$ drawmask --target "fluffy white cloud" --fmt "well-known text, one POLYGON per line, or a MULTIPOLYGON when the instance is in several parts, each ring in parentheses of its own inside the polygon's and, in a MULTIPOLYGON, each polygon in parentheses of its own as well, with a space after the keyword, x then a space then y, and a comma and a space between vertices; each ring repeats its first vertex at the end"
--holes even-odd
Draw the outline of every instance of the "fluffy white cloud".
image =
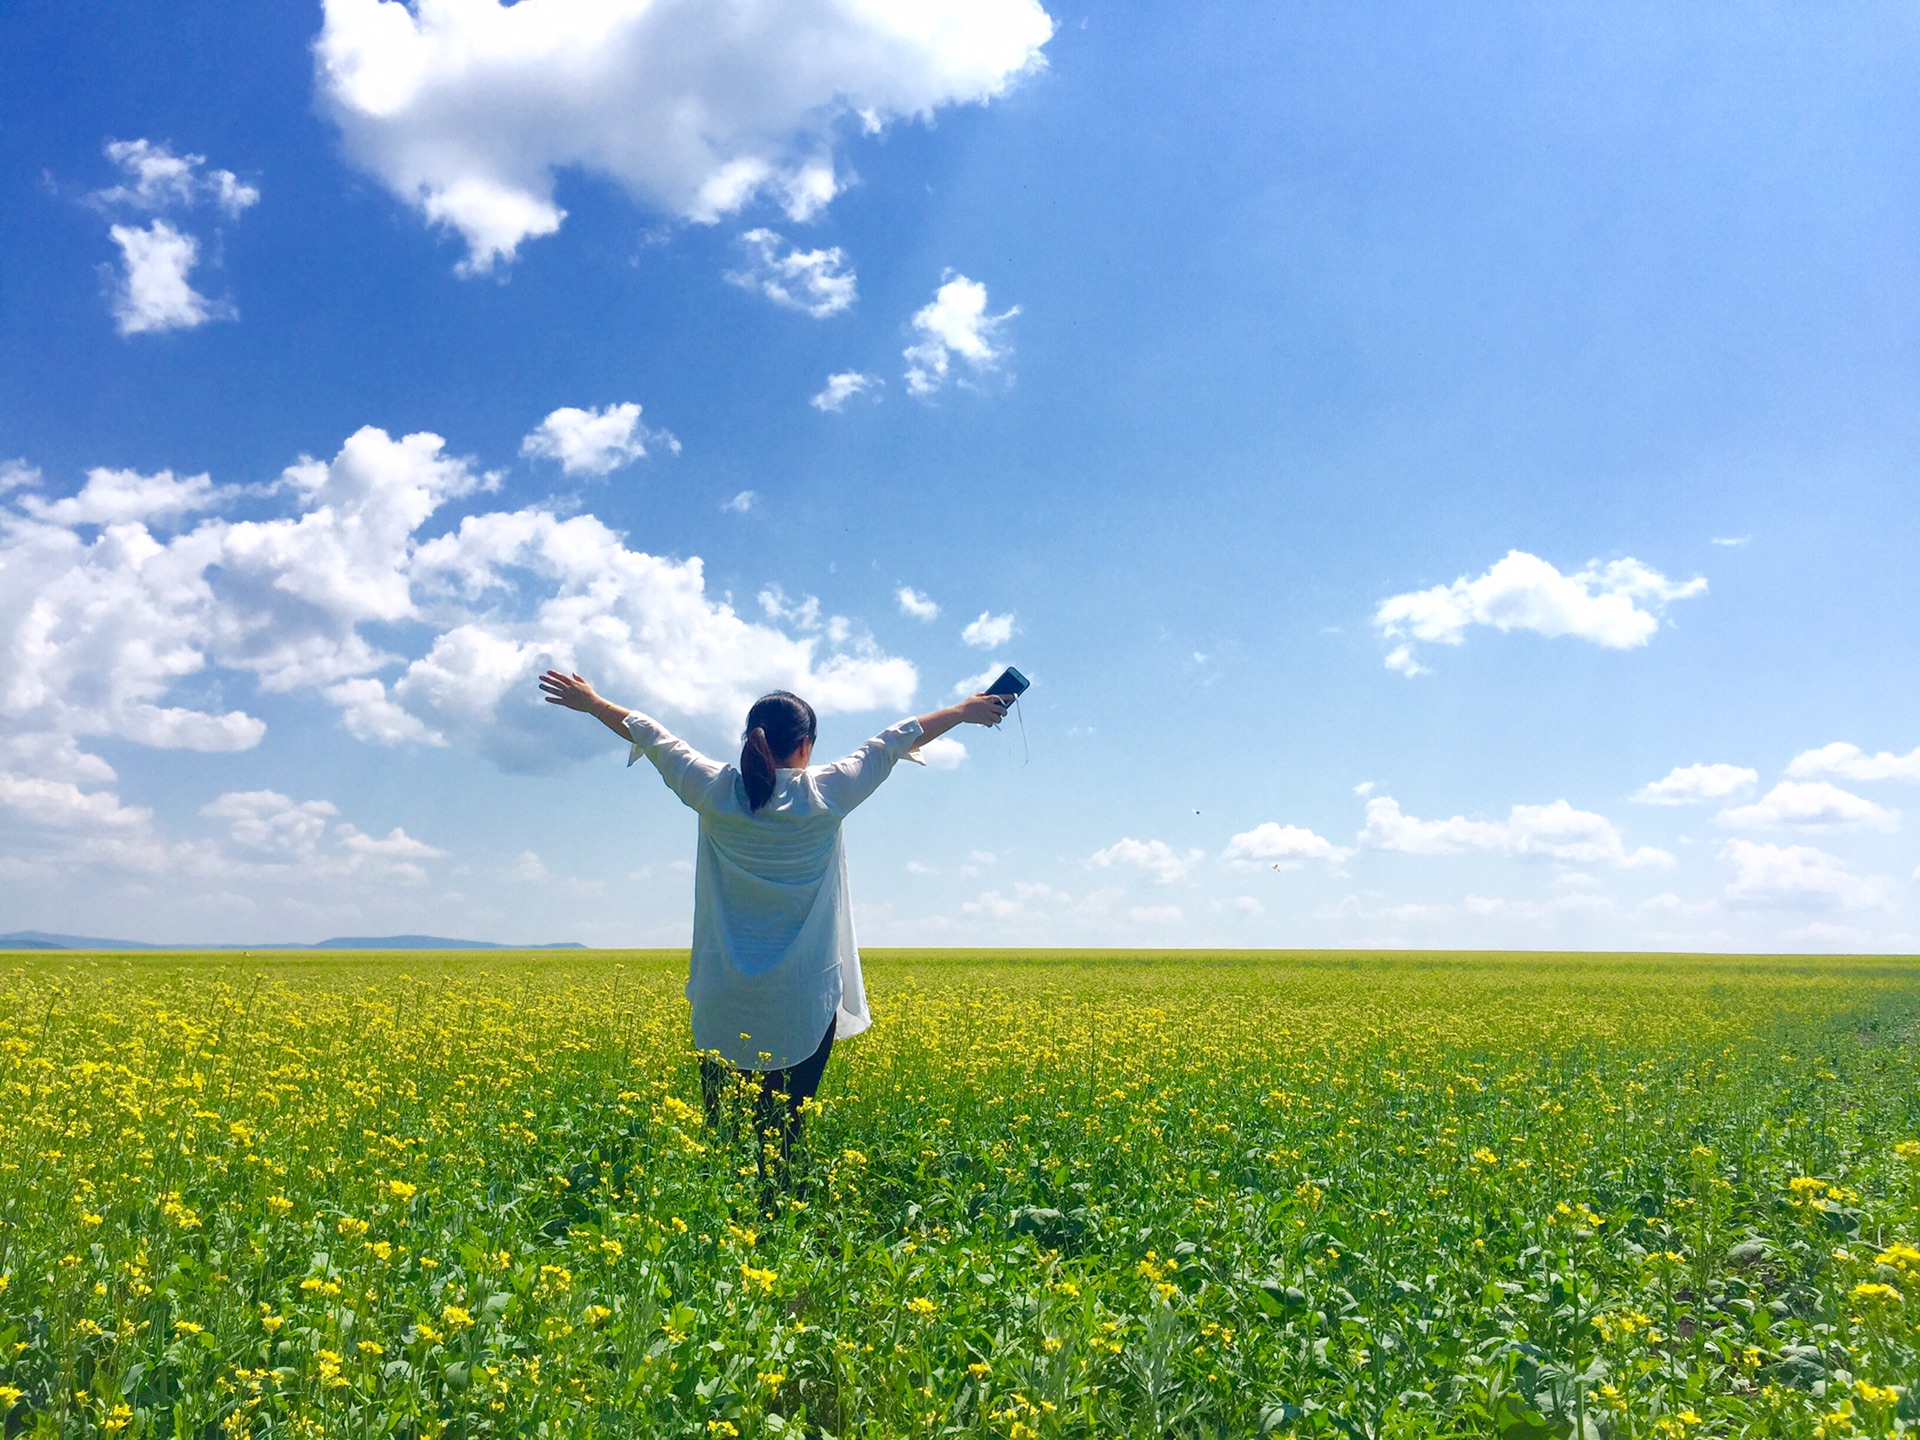
POLYGON ((949 770, 957 769, 969 756, 964 742, 950 736, 942 736, 924 744, 915 752, 925 764, 934 769, 949 770))
POLYGON ((231 218, 236 218, 260 199, 259 189, 240 180, 232 171, 221 169, 204 170, 206 158, 197 154, 175 155, 169 147, 142 138, 129 141, 110 141, 105 147, 105 154, 127 177, 121 184, 94 192, 88 199, 101 208, 124 206, 150 211, 191 207, 205 200, 213 203, 231 218))
POLYGON ((204 816, 229 821, 232 841, 243 849, 277 853, 299 858, 312 856, 340 811, 329 801, 294 802, 286 796, 270 790, 246 792, 228 792, 201 808, 204 816))
POLYGON ((529 238, 556 232, 565 216, 553 196, 556 171, 573 168, 609 176, 642 202, 705 223, 770 195, 797 221, 816 213, 844 187, 833 154, 836 136, 849 116, 870 133, 950 104, 985 102, 1040 65, 1053 23, 1035 0, 936 0, 910 6, 743 0, 612 0, 591 6, 572 0, 415 0, 324 0, 324 26, 315 44, 318 87, 354 158, 433 221, 456 229, 468 246, 465 271, 486 271, 529 238))
POLYGON ((155 534, 146 521, 190 509, 216 509, 237 492, 170 477, 96 470, 78 495, 61 501, 26 492, 0 514, 0 751, 46 767, 30 778, 74 784, 91 762, 70 740, 104 733, 156 746, 229 751, 257 744, 265 727, 256 717, 218 705, 222 676, 235 675, 273 691, 314 690, 339 706, 349 731, 370 742, 458 740, 519 768, 548 766, 585 740, 540 712, 532 677, 549 663, 587 671, 634 704, 731 726, 754 696, 775 685, 803 692, 824 712, 905 707, 918 679, 909 662, 885 655, 838 616, 790 631, 749 621, 706 595, 700 559, 668 560, 632 550, 596 517, 535 510, 478 513, 424 545, 417 532, 444 505, 485 492, 494 481, 423 433, 396 440, 371 426, 350 437, 331 461, 300 460, 275 487, 293 513, 249 522, 207 517, 170 539, 155 534))
POLYGON ((996 661, 978 674, 965 677, 955 683, 951 693, 957 697, 969 697, 984 692, 984 687, 996 679, 1005 667, 996 661))
POLYGON ((987 287, 967 277, 950 273, 936 291, 933 300, 913 315, 911 323, 918 340, 903 353, 907 362, 906 381, 910 394, 925 396, 935 393, 949 381, 955 355, 977 376, 998 370, 1010 349, 999 337, 1007 321, 1021 313, 1016 305, 998 315, 987 314, 987 287))
POLYGON ((37 496, 24 496, 20 508, 37 520, 58 526, 99 525, 166 519, 210 508, 215 502, 214 487, 208 474, 177 478, 167 469, 148 476, 135 471, 98 468, 89 471, 87 480, 78 494, 51 502, 37 496))
POLYGON ((1042 882, 1021 882, 1012 886, 1012 894, 1008 895, 997 889, 986 891, 972 901, 963 902, 961 912, 973 917, 1005 921, 1030 921, 1057 916, 1060 907, 1071 904, 1073 896, 1042 882))
POLYGON ((676 454, 681 444, 668 431, 651 431, 641 423, 642 406, 629 402, 594 410, 563 406, 550 413, 521 443, 522 456, 558 460, 565 474, 602 476, 646 456, 648 442, 663 443, 676 454))
POLYGON ((1431 673, 1431 668, 1422 664, 1415 658, 1410 644, 1403 643, 1392 648, 1386 655, 1383 662, 1386 668, 1409 678, 1431 673))
POLYGON ((1353 851, 1333 844, 1309 829, 1269 821, 1232 837, 1221 858, 1238 868, 1249 869, 1267 867, 1278 869, 1297 869, 1304 861, 1313 860, 1337 863, 1349 857, 1353 851))
POLYGON ((1086 863, 1095 868, 1127 868, 1142 871, 1158 884, 1173 884, 1187 878, 1206 856, 1198 848, 1179 853, 1161 840, 1140 841, 1130 838, 1124 838, 1114 844, 1094 853, 1086 863))
POLYGON ((1579 864, 1604 863, 1627 867, 1668 866, 1675 862, 1669 853, 1649 846, 1628 850, 1617 828, 1603 816, 1575 809, 1563 799, 1547 805, 1514 805, 1505 820, 1481 821, 1458 816, 1443 820, 1423 820, 1404 815, 1393 797, 1377 796, 1368 800, 1359 843, 1369 848, 1425 855, 1483 851, 1525 858, 1542 857, 1579 864))
POLYGON ((830 373, 823 389, 810 398, 809 404, 825 413, 839 413, 849 400, 855 396, 873 391, 883 386, 884 382, 875 376, 855 371, 830 373))
POLYGON ((1734 839, 1721 848, 1720 858, 1732 866, 1733 874, 1725 893, 1728 904, 1750 908, 1822 910, 1827 911, 1887 908, 1891 883, 1882 877, 1855 877, 1840 858, 1807 845, 1780 846, 1734 839))
POLYGON ((991 649, 1007 643, 1015 630, 1015 615, 1011 612, 997 617, 984 610, 976 619, 963 628, 961 636, 964 643, 974 648, 991 649))
POLYGON ((1758 775, 1754 769, 1721 763, 1676 767, 1660 780, 1645 785, 1631 797, 1636 802, 1660 805, 1679 805, 1725 799, 1752 789, 1757 785, 1758 775))
POLYGON ((1737 828, 1771 828, 1785 825, 1813 829, 1868 827, 1888 831, 1898 828, 1898 813, 1827 782, 1786 780, 1779 783, 1758 800, 1750 804, 1723 810, 1717 818, 1720 823, 1737 828))
POLYGON ((825 318, 851 308, 857 297, 856 276, 839 247, 803 250, 786 242, 782 236, 766 228, 755 228, 739 237, 749 259, 743 269, 727 274, 728 281, 761 294, 778 305, 803 312, 815 318, 825 318))
POLYGON ((741 490, 722 504, 721 509, 728 513, 745 514, 751 512, 757 503, 758 497, 756 490, 741 490))
POLYGON ((143 227, 112 225, 109 234, 121 252, 122 268, 116 278, 112 300, 117 327, 122 335, 161 332, 174 329, 194 328, 210 320, 238 318, 231 305, 209 299, 194 289, 188 277, 198 260, 198 241, 160 218, 143 227))
POLYGON ((29 464, 23 459, 16 459, 0 462, 0 494, 19 488, 37 488, 44 478, 39 469, 29 464))
MULTIPOLYGON (((1573 636, 1612 649, 1646 645, 1658 628, 1667 604, 1705 592, 1704 578, 1676 583, 1631 557, 1602 564, 1595 562, 1573 575, 1562 574, 1552 564, 1526 552, 1513 550, 1478 577, 1461 577, 1450 584, 1388 597, 1376 610, 1373 623, 1385 638, 1458 645, 1472 625, 1490 626, 1502 631, 1527 630, 1549 637, 1573 636)), ((1422 672, 1408 643, 1402 643, 1389 652, 1387 666, 1410 676, 1422 672)))
POLYGON ((352 877, 420 884, 428 877, 420 861, 444 858, 446 852, 408 835, 398 826, 383 838, 368 835, 339 817, 338 808, 328 801, 297 802, 275 791, 227 792, 201 808, 203 816, 227 822, 232 843, 252 858, 248 862, 223 867, 233 874, 256 878, 335 880, 352 877))
POLYGON ((1854 781, 1873 781, 1891 779, 1920 781, 1920 747, 1902 756, 1884 750, 1869 756, 1857 746, 1843 742, 1834 743, 1798 754, 1788 765, 1786 774, 1797 779, 1830 774, 1854 781))
POLYGON ((910 586, 902 586, 896 592, 896 600, 902 614, 924 622, 929 622, 937 618, 941 612, 939 605, 928 596, 910 586))
MULTIPOLYGON (((130 335, 196 327, 211 320, 238 318, 230 303, 210 299, 195 289, 189 276, 199 260, 199 241, 166 219, 156 218, 145 225, 114 224, 108 233, 121 252, 119 269, 113 272, 112 307, 120 334, 130 335)), ((206 157, 174 154, 167 146, 140 139, 109 142, 105 153, 125 174, 124 183, 92 192, 86 200, 97 209, 153 212, 188 209, 209 201, 233 219, 259 200, 259 190, 240 181, 231 171, 216 169, 202 173, 206 157)))

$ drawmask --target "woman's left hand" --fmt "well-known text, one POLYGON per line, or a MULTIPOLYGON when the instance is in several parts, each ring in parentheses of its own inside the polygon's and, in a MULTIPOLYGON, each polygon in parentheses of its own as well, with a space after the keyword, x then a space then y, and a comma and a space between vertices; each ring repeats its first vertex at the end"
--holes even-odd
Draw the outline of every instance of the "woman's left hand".
POLYGON ((539 678, 538 683, 547 702, 584 712, 590 711, 603 703, 592 685, 577 673, 571 674, 550 670, 539 678))

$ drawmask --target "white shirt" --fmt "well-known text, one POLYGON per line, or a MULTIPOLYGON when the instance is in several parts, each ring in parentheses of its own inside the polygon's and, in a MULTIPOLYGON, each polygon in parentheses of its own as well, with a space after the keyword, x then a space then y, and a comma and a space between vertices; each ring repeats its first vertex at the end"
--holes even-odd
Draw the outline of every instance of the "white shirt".
POLYGON ((891 772, 922 734, 918 720, 908 719, 888 729, 836 764, 808 769, 778 769, 773 794, 759 811, 750 810, 739 768, 705 757, 637 711, 625 721, 632 743, 628 764, 645 755, 677 797, 699 816, 689 996, 695 1045, 747 1070, 785 1069, 813 1054, 835 1020, 837 1040, 858 1034, 870 1024, 851 913, 841 823, 891 772))

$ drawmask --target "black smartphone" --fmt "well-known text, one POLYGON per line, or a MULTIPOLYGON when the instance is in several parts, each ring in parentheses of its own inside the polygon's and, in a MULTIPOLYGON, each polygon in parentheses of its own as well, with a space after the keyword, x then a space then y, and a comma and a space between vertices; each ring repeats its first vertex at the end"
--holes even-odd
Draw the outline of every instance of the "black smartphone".
POLYGON ((1031 682, 1015 667, 1009 666, 981 693, 1016 698, 1029 688, 1031 682))

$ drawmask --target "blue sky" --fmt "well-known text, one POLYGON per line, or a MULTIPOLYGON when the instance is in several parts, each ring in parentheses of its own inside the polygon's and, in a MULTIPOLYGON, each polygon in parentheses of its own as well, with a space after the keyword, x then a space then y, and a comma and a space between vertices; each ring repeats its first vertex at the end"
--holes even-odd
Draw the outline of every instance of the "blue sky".
POLYGON ((221 942, 402 931, 603 944, 677 944, 689 933, 692 818, 587 721, 534 708, 531 675, 562 659, 717 753, 731 753, 746 698, 777 682, 814 695, 837 750, 1008 660, 1035 676, 1024 736, 967 733, 965 758, 897 775, 848 829, 866 943, 1914 949, 1919 928, 1918 520, 1920 28, 1902 7, 1121 7, 586 4, 570 0, 79 8, 20 0, 0 36, 0 926, 221 942))

